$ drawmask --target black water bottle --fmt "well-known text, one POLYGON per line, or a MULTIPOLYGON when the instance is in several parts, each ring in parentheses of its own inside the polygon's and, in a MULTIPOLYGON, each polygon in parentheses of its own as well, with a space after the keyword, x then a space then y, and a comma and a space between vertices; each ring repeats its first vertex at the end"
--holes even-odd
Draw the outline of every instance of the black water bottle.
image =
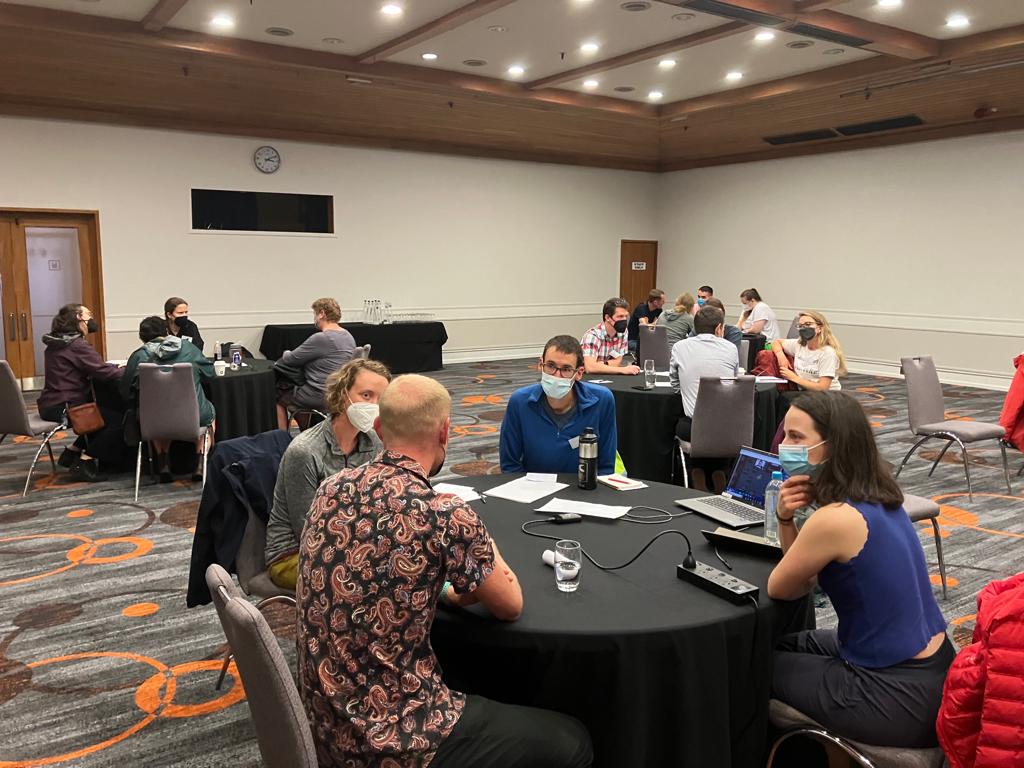
POLYGON ((598 453, 598 438, 592 427, 587 427, 579 439, 579 454, 578 487, 582 489, 591 490, 596 489, 597 485, 598 453))

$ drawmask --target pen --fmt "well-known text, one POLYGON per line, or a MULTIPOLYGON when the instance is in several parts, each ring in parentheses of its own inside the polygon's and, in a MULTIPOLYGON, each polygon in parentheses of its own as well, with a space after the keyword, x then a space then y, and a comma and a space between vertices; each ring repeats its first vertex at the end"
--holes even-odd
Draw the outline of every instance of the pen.
POLYGON ((629 482, 610 477, 602 478, 609 482, 610 482, 622 485, 629 485, 629 482))

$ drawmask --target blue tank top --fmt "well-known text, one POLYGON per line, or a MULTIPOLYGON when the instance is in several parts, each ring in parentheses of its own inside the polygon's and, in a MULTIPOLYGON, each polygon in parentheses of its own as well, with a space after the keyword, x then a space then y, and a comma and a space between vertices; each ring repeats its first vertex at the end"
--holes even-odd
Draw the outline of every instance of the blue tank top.
POLYGON ((831 562, 820 571, 818 580, 821 587, 829 597, 838 615, 838 637, 841 657, 852 664, 868 668, 883 668, 906 661, 922 651, 934 635, 945 629, 946 623, 932 592, 922 547, 913 525, 902 507, 890 512, 878 504, 847 502, 863 516, 869 530, 863 549, 847 563, 831 562))

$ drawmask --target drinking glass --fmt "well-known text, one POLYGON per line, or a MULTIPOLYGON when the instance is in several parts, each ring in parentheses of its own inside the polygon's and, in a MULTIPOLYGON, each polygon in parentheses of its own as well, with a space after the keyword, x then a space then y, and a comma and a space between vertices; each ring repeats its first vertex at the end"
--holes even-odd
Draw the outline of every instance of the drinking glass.
POLYGON ((582 562, 582 550, 579 542, 572 540, 561 540, 556 543, 555 554, 555 573, 556 585, 559 590, 565 592, 575 592, 579 585, 582 562))
POLYGON ((656 379, 655 361, 650 359, 644 360, 644 385, 646 389, 650 389, 654 388, 656 379))

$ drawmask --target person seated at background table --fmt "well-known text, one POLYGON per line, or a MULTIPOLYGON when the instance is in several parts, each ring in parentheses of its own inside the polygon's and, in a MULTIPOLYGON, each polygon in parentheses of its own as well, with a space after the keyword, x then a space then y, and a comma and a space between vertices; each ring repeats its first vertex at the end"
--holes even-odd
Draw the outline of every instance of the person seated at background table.
MULTIPOLYGON (((143 343, 128 359, 120 385, 121 397, 138 411, 139 383, 139 366, 142 362, 163 365, 172 365, 176 363, 187 363, 191 365, 199 413, 199 426, 210 427, 208 445, 212 445, 215 416, 215 407, 207 399, 201 383, 204 377, 210 378, 215 375, 213 362, 205 357, 199 349, 190 342, 178 336, 170 335, 165 320, 154 315, 143 319, 139 326, 139 338, 143 343)), ((171 440, 153 440, 156 453, 156 466, 160 483, 173 482, 168 456, 171 440)), ((196 455, 202 455, 203 439, 195 442, 196 455)), ((192 481, 202 481, 202 475, 197 472, 192 475, 192 481)))
POLYGON ((752 288, 741 291, 740 298, 744 310, 741 315, 739 324, 743 332, 747 334, 763 334, 766 339, 775 339, 781 336, 774 311, 762 299, 757 289, 752 288))
POLYGON ((647 299, 636 306, 633 311, 627 324, 628 342, 628 350, 632 353, 636 354, 639 338, 639 325, 655 324, 662 313, 665 300, 665 292, 656 288, 650 291, 647 299))
POLYGON ((294 350, 286 350, 278 363, 300 369, 305 383, 285 390, 277 404, 278 428, 287 430, 289 421, 288 408, 324 410, 324 388, 327 377, 351 359, 355 349, 355 341, 350 332, 340 326, 341 308, 334 298, 319 298, 311 304, 314 314, 313 323, 317 331, 294 350))
MULTIPOLYGON (((671 385, 679 389, 683 406, 683 414, 676 424, 676 435, 687 443, 691 440, 693 415, 696 409, 700 377, 736 377, 738 365, 738 352, 736 346, 723 338, 724 324, 724 313, 717 308, 706 305, 695 314, 694 321, 696 336, 677 342, 672 349, 669 369, 671 385)), ((705 476, 710 473, 716 486, 724 488, 726 479, 722 470, 723 461, 715 459, 693 459, 693 487, 708 491, 705 476)))
POLYGON ((512 622, 522 614, 523 598, 519 582, 474 510, 454 495, 434 492, 429 481, 444 465, 450 431, 451 397, 440 383, 420 375, 403 375, 392 380, 381 396, 376 427, 386 449, 373 461, 330 477, 317 490, 300 543, 297 591, 298 633, 298 683, 322 768, 389 765, 440 768, 527 766, 538 768, 587 768, 593 761, 588 733, 577 720, 555 712, 505 704, 448 689, 430 644, 430 629, 440 599, 457 607, 479 603, 498 619, 512 622))
MULTIPOLYGON (((736 347, 739 354, 743 339, 743 331, 737 326, 726 323, 723 326, 723 338, 733 343, 736 347)), ((726 308, 722 301, 716 297, 711 296, 705 300, 705 306, 710 306, 721 310, 724 317, 726 314, 726 308)), ((741 360, 740 362, 741 366, 746 362, 741 360)))
POLYGON ((666 312, 658 323, 666 329, 666 334, 670 348, 677 342, 689 336, 693 330, 693 315, 696 302, 690 293, 683 293, 677 297, 673 309, 666 312))
MULTIPOLYGON (((99 332, 99 327, 89 308, 79 304, 69 304, 62 307, 52 320, 50 333, 42 336, 44 347, 44 387, 36 402, 40 418, 57 423, 64 421, 66 408, 95 401, 93 382, 117 381, 125 371, 114 364, 105 362, 85 337, 89 334, 99 332)), ((78 479, 92 482, 98 480, 99 463, 119 464, 124 454, 123 413, 98 404, 105 427, 88 435, 79 435, 73 444, 65 448, 58 462, 78 479)))
POLYGON ((815 311, 804 311, 798 317, 799 339, 775 339, 772 343, 772 350, 779 361, 780 376, 796 384, 804 390, 841 390, 839 377, 847 374, 843 352, 824 315, 815 311), (794 358, 792 366, 786 355, 794 358))
POLYGON ((637 375, 641 369, 635 364, 627 364, 628 345, 626 333, 629 320, 629 305, 623 298, 612 298, 604 303, 602 310, 603 322, 587 330, 581 340, 586 373, 637 375))
POLYGON ((171 297, 166 300, 164 307, 164 312, 166 320, 166 335, 177 336, 191 343, 202 352, 204 349, 204 343, 197 326, 188 316, 189 306, 185 300, 179 297, 171 297))
POLYGON ((778 453, 789 478, 782 486, 776 510, 783 557, 768 579, 768 595, 775 600, 794 600, 807 594, 817 584, 829 597, 838 617, 838 630, 810 630, 783 637, 775 648, 771 695, 797 709, 840 737, 880 746, 924 748, 936 746, 935 723, 947 670, 956 653, 945 632, 946 622, 936 602, 919 536, 902 506, 904 495, 880 455, 861 404, 845 393, 830 391, 806 392, 794 400, 784 420, 785 436, 778 453), (815 503, 818 507, 797 530, 794 513, 815 503))
POLYGON ((698 307, 703 307, 708 299, 712 298, 714 294, 713 288, 707 285, 703 285, 697 289, 697 303, 698 307))
POLYGON ((329 418, 302 432, 286 449, 279 466, 266 533, 265 557, 270 578, 279 588, 294 589, 296 584, 299 540, 315 493, 323 480, 343 469, 361 466, 380 453, 381 444, 373 426, 379 412, 378 403, 382 393, 393 376, 382 362, 365 359, 354 359, 329 376, 326 382, 324 398, 329 418))
POLYGON ((615 403, 613 394, 601 385, 580 381, 584 371, 582 350, 577 339, 567 335, 560 335, 548 340, 539 363, 541 382, 515 390, 509 399, 500 430, 499 455, 502 472, 576 473, 579 465, 578 439, 586 427, 593 427, 598 437, 598 474, 605 475, 614 473, 617 442, 615 403))

